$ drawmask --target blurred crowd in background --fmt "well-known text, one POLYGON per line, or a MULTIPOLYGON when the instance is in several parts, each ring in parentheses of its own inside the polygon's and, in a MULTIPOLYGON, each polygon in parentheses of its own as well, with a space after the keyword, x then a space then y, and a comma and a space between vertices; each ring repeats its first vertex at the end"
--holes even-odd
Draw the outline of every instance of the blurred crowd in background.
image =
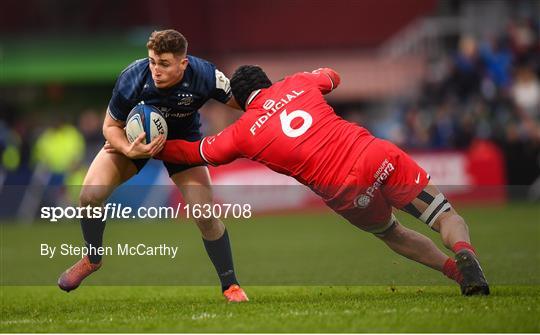
MULTIPOLYGON (((507 183, 511 185, 532 185, 540 180, 540 21, 536 6, 533 11, 522 12, 508 18, 504 30, 492 35, 479 36, 465 32, 442 41, 439 52, 425 58, 425 68, 420 89, 412 95, 387 99, 351 99, 333 104, 337 113, 347 119, 365 126, 377 136, 391 140, 406 150, 467 150, 476 139, 487 139, 496 144, 504 154, 506 163, 507 183)), ((0 184, 22 185, 31 183, 31 179, 44 175, 35 173, 36 169, 47 171, 47 183, 80 185, 89 164, 103 144, 101 125, 114 81, 104 84, 73 85, 68 88, 55 82, 40 84, 38 89, 31 85, 10 85, 5 92, 17 91, 17 99, 12 99, 7 92, 0 97, 0 159, 1 163, 0 184), (34 101, 32 113, 17 103, 21 101, 34 101), (72 101, 91 91, 91 94, 77 103, 72 101), (63 105, 62 112, 58 112, 54 105, 63 105)), ((227 109, 226 113, 216 112, 220 107, 212 106, 202 111, 205 130, 210 133, 218 131, 233 121, 239 114, 227 109)), ((134 59, 125 59, 126 65, 134 59)), ((144 51, 144 43, 139 46, 144 51)))
MULTIPOLYGON (((540 18, 517 19, 510 22, 503 34, 480 39, 470 35, 463 35, 439 57, 430 60, 420 93, 412 99, 390 103, 384 106, 381 114, 388 117, 377 117, 372 120, 358 119, 367 124, 376 135, 389 139, 408 150, 423 149, 439 150, 467 149, 475 139, 486 139, 494 141, 502 150, 506 158, 507 182, 512 185, 531 185, 540 175, 540 18)), ((348 114, 345 116, 354 119, 359 116, 348 114)))

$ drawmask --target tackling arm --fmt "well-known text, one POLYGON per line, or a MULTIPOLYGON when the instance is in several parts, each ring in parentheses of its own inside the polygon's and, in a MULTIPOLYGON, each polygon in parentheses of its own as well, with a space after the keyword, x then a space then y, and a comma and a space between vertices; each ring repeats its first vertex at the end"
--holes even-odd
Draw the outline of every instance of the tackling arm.
POLYGON ((165 161, 178 164, 199 165, 206 163, 216 166, 228 163, 242 156, 235 143, 235 123, 220 133, 214 136, 209 136, 195 142, 191 142, 182 140, 170 140, 166 142, 163 150, 155 157, 165 161))
POLYGON ((205 162, 202 157, 200 153, 199 148, 201 144, 201 140, 195 142, 191 142, 183 140, 170 140, 165 142, 165 145, 163 149, 155 158, 168 162, 178 164, 195 165, 199 165, 205 162))

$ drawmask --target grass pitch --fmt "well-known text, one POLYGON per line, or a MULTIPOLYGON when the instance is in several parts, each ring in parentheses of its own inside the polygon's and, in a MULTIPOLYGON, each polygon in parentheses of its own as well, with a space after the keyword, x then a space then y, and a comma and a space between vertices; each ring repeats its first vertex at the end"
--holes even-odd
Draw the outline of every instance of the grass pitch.
POLYGON ((494 287, 491 297, 465 297, 459 295, 455 287, 397 287, 393 290, 388 287, 373 286, 335 287, 246 287, 252 301, 242 304, 230 304, 221 299, 217 288, 201 287, 84 287, 68 294, 61 292, 55 287, 12 287, 2 290, 2 332, 230 332, 473 332, 540 332, 539 307, 540 288, 536 287, 494 287))
MULTIPOLYGON (((468 222, 473 239, 492 289, 490 297, 461 297, 458 287, 438 273, 394 254, 373 236, 359 231, 331 213, 302 214, 260 217, 244 222, 226 221, 230 233, 238 276, 252 300, 246 304, 227 304, 221 296, 214 271, 204 251, 197 229, 190 224, 159 225, 112 222, 108 224, 105 243, 121 242, 170 243, 180 242, 180 256, 173 260, 164 257, 108 256, 102 269, 94 274, 78 289, 68 294, 54 286, 59 273, 77 259, 67 256, 50 259, 39 255, 39 243, 81 242, 80 232, 77 224, 1 225, 0 263, 1 299, 0 328, 2 332, 456 332, 540 332, 540 210, 533 204, 515 204, 502 207, 470 207, 459 210, 468 222)), ((439 241, 438 235, 406 215, 400 215, 401 222, 439 241)))

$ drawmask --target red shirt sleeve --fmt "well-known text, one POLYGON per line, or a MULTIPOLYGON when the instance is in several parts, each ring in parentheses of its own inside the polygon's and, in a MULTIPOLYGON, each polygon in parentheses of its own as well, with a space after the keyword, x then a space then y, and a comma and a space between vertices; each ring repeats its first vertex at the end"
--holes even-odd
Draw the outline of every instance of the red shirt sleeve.
POLYGON ((311 72, 302 73, 305 77, 315 82, 318 88, 322 94, 326 94, 331 92, 331 91, 339 86, 340 82, 340 77, 338 73, 332 69, 328 68, 320 68, 311 72))
POLYGON ((170 163, 192 165, 197 165, 205 163, 199 152, 199 148, 201 143, 201 140, 195 142, 191 142, 183 140, 169 140, 165 142, 164 148, 154 157, 156 158, 170 163))
POLYGON ((220 133, 214 136, 209 136, 195 142, 191 142, 183 140, 170 140, 166 141, 164 148, 155 158, 172 163, 179 164, 195 165, 205 163, 213 165, 220 165, 228 163, 242 156, 237 148, 233 138, 236 131, 234 124, 224 130, 220 133))
POLYGON ((199 150, 203 160, 209 164, 214 165, 220 165, 229 163, 242 156, 235 143, 236 125, 235 123, 216 135, 203 138, 199 150))

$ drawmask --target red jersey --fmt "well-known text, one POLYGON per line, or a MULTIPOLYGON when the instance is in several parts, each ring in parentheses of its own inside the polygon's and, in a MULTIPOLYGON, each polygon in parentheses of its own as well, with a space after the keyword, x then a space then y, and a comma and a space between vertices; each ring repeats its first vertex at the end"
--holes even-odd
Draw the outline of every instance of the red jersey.
POLYGON ((323 69, 308 73, 297 73, 273 84, 270 88, 253 91, 246 103, 246 111, 240 119, 217 135, 203 138, 200 142, 199 153, 193 152, 198 149, 192 145, 177 145, 170 148, 168 142, 161 157, 169 161, 172 156, 177 163, 197 163, 198 154, 210 165, 221 165, 242 157, 262 163, 276 172, 291 176, 306 185, 325 199, 331 198, 343 184, 357 159, 374 137, 364 128, 346 121, 336 115, 331 106, 327 104, 323 96, 335 88, 331 77, 339 78, 336 73, 329 69, 323 69))
POLYGON ((392 207, 402 208, 413 200, 429 182, 429 175, 405 153, 390 142, 375 139, 366 129, 341 119, 326 102, 323 96, 334 88, 334 83, 339 83, 339 77, 333 70, 324 69, 311 73, 298 73, 272 85, 271 87, 253 92, 246 102, 247 108, 245 114, 236 122, 217 135, 206 137, 196 143, 179 140, 167 141, 158 158, 178 164, 199 164, 205 162, 214 165, 225 164, 242 157, 257 161, 277 172, 291 176, 320 195, 331 208, 355 225, 367 231, 376 232, 386 230, 391 222, 392 207))

